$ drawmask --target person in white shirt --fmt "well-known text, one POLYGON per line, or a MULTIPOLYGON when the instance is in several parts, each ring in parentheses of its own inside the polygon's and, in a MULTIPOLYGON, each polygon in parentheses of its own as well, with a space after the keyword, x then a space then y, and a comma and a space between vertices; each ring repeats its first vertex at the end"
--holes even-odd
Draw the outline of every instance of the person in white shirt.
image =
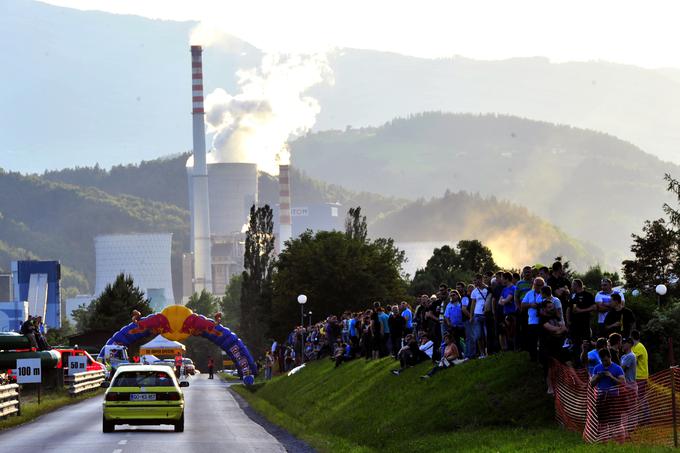
POLYGON ((621 301, 625 306, 625 301, 624 294, 617 291, 613 290, 611 279, 606 278, 601 280, 601 291, 598 292, 595 297, 595 302, 597 306, 598 318, 598 336, 606 337, 607 332, 604 324, 605 318, 611 307, 611 298, 612 294, 617 293, 621 296, 621 301))
POLYGON ((475 286, 470 295, 471 304, 472 308, 470 309, 473 316, 472 323, 472 328, 473 338, 478 347, 479 355, 480 358, 484 358, 486 351, 485 312, 486 300, 489 295, 489 289, 483 282, 483 277, 481 274, 477 274, 474 281, 475 286))

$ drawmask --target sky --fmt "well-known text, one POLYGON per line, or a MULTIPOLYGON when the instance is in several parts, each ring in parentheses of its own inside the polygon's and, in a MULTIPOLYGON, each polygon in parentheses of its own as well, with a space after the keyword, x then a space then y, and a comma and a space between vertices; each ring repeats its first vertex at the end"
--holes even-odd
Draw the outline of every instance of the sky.
POLYGON ((332 2, 315 0, 264 1, 172 0, 44 0, 50 4, 86 10, 96 10, 120 14, 133 14, 155 19, 203 21, 206 28, 232 34, 268 52, 303 53, 317 52, 338 47, 371 49, 429 58, 451 57, 457 55, 478 59, 500 59, 516 57, 545 56, 556 62, 602 60, 651 68, 680 67, 680 52, 676 51, 680 38, 680 29, 677 25, 680 2, 673 0, 595 0, 469 0, 463 1, 407 0, 345 0, 332 2))

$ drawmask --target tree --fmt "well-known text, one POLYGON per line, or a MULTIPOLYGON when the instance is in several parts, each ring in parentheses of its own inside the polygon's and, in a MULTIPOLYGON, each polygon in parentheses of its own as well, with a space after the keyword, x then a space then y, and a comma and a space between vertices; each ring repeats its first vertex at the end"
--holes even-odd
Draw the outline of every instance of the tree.
POLYGON ((414 295, 434 293, 439 284, 444 283, 450 287, 459 281, 470 281, 477 273, 497 270, 497 266, 493 259, 492 253, 490 249, 477 240, 460 240, 454 249, 447 245, 434 249, 432 257, 428 260, 424 269, 417 270, 411 283, 409 290, 410 294, 414 295))
POLYGON ((678 247, 678 232, 668 225, 664 219, 659 219, 652 221, 646 221, 642 236, 633 234, 633 243, 631 249, 636 259, 623 261, 623 274, 626 281, 626 287, 635 288, 645 292, 652 293, 657 284, 666 284, 678 274, 678 261, 680 257, 678 247))
POLYGON ((602 279, 608 278, 612 281, 613 286, 617 286, 621 285, 620 276, 615 272, 610 272, 602 269, 600 265, 598 264, 593 266, 590 266, 586 272, 582 274, 575 272, 572 273, 573 278, 577 278, 583 281, 585 287, 595 292, 599 291, 602 279))
POLYGON ((273 213, 269 205, 257 208, 253 205, 250 211, 249 227, 246 235, 244 261, 244 271, 242 275, 240 304, 241 310, 241 336, 256 349, 263 349, 264 342, 268 334, 271 315, 273 257, 275 239, 273 232, 273 213))
MULTIPOLYGON (((662 210, 668 217, 668 222, 664 218, 645 222, 642 236, 633 234, 633 242, 631 249, 636 258, 623 261, 623 269, 627 287, 637 289, 651 294, 656 284, 665 284, 670 286, 670 293, 678 292, 677 285, 671 285, 680 273, 680 265, 678 261, 680 257, 680 210, 665 203, 662 210)), ((675 179, 669 174, 665 174, 664 178, 667 183, 667 190, 676 197, 680 204, 680 181, 675 179)))
POLYGON ((240 303, 241 297, 242 275, 234 275, 231 278, 224 295, 220 302, 221 310, 223 314, 223 325, 228 326, 232 331, 240 332, 241 312, 241 308, 240 303))
POLYGON ((149 304, 149 300, 145 298, 144 292, 134 285, 132 277, 120 273, 113 284, 108 284, 102 293, 90 305, 86 310, 87 314, 78 316, 78 324, 84 331, 99 330, 117 331, 123 326, 130 323, 132 310, 138 310, 144 317, 152 312, 149 304))
POLYGON ((195 313, 203 315, 207 317, 212 317, 218 306, 218 300, 203 288, 200 294, 196 293, 193 293, 186 305, 189 308, 195 313))
POLYGON ((62 345, 67 345, 69 336, 74 334, 76 332, 67 317, 62 317, 61 322, 61 328, 52 328, 48 329, 46 335, 45 334, 47 343, 53 346, 62 345))
POLYGON ((341 232, 320 231, 315 234, 308 231, 292 241, 278 257, 273 280, 274 293, 273 304, 272 334, 277 338, 284 338, 292 328, 300 323, 300 309, 296 299, 299 294, 304 294, 309 298, 304 311, 312 311, 321 317, 341 313, 346 310, 360 310, 368 307, 375 301, 394 303, 401 301, 406 293, 406 283, 401 275, 401 267, 404 261, 404 254, 395 247, 392 239, 382 239, 361 241, 341 232))
POLYGON ((361 208, 359 205, 358 207, 349 209, 345 222, 345 231, 348 238, 357 240, 363 242, 365 242, 367 238, 367 227, 366 216, 361 216, 361 208))

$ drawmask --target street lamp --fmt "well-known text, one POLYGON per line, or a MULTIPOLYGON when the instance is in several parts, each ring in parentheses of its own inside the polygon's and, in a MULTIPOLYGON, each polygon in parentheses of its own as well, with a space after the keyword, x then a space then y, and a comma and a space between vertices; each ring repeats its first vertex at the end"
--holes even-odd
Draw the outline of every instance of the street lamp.
POLYGON ((667 288, 664 284, 660 284, 656 286, 655 290, 658 296, 657 301, 658 301, 658 305, 660 308, 661 304, 661 297, 665 295, 667 292, 667 288))
POLYGON ((304 334, 302 330, 304 330, 304 305, 307 301, 307 295, 302 294, 297 297, 298 304, 300 304, 301 314, 301 354, 300 363, 304 363, 304 334))
POLYGON ((310 311, 308 312, 309 320, 309 327, 311 330, 312 324, 312 311, 310 311))

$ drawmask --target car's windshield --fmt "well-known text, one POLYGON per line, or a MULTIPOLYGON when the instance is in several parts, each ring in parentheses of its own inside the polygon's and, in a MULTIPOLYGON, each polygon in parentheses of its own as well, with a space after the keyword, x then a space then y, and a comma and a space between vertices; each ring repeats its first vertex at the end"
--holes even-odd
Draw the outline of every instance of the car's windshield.
POLYGON ((172 386, 174 385, 171 377, 166 372, 154 371, 126 371, 119 374, 114 381, 112 387, 147 387, 168 386, 172 386))
POLYGON ((194 364, 192 363, 194 362, 190 359, 183 359, 183 364, 190 365, 194 364))

